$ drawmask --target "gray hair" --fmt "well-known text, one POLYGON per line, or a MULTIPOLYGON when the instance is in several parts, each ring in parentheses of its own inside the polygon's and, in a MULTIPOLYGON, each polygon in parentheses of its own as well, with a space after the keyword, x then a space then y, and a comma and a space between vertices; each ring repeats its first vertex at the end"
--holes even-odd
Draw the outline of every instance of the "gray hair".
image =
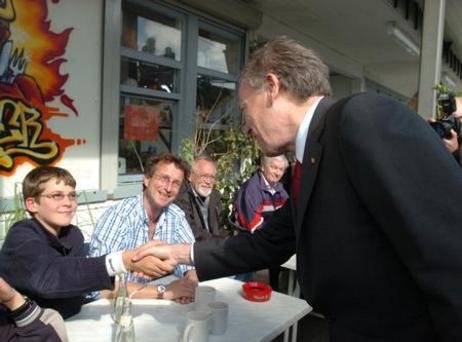
POLYGON ((327 96, 331 94, 331 87, 329 81, 329 69, 316 54, 314 51, 303 46, 299 43, 284 36, 280 36, 269 41, 263 46, 257 49, 253 54, 242 70, 240 77, 240 84, 244 83, 254 89, 260 89, 264 86, 265 78, 268 73, 272 73, 276 75, 280 83, 280 87, 295 99, 301 102, 305 101, 311 96, 327 96))
POLYGON ((193 161, 191 166, 191 170, 196 171, 197 169, 197 163, 202 160, 212 163, 214 165, 215 169, 217 168, 216 161, 214 160, 210 157, 206 155, 198 155, 193 161))
POLYGON ((287 168, 289 164, 288 160, 287 159, 284 154, 280 154, 282 155, 279 155, 271 157, 264 155, 261 160, 261 166, 263 166, 267 165, 273 160, 280 160, 284 162, 285 164, 285 168, 287 168))

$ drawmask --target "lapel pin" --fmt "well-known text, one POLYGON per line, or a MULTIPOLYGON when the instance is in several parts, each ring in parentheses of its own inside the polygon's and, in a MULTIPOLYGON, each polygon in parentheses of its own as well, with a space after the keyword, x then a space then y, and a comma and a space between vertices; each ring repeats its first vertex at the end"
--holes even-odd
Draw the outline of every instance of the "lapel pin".
POLYGON ((316 163, 316 159, 313 157, 311 158, 310 159, 310 163, 314 165, 316 163))

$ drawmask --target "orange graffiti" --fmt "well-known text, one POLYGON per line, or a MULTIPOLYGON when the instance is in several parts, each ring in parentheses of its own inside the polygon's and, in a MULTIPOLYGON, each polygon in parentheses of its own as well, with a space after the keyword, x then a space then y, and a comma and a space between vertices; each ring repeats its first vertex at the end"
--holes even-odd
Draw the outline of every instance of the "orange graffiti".
MULTIPOLYGON (((27 162, 37 165, 54 164, 61 159, 66 148, 72 145, 80 144, 86 140, 63 138, 48 127, 47 122, 51 117, 67 117, 69 110, 78 116, 78 112, 73 103, 73 99, 66 94, 63 88, 70 75, 60 73, 60 66, 67 61, 64 56, 72 28, 68 28, 59 34, 51 31, 46 0, 4 0, 4 4, 0 8, 0 175, 12 175, 18 165, 27 162), (46 104, 59 98, 63 108, 50 107, 46 104)), ((53 4, 58 4, 59 0, 54 0, 53 4)))

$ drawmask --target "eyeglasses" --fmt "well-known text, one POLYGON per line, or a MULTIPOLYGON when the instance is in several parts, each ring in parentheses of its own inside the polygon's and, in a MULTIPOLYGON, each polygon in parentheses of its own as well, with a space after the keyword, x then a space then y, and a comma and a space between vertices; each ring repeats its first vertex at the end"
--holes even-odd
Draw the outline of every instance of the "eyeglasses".
POLYGON ((74 202, 76 201, 78 196, 76 192, 72 192, 67 194, 59 192, 55 192, 57 193, 46 194, 42 194, 38 196, 41 197, 45 197, 53 200, 57 202, 61 202, 62 201, 67 197, 69 200, 70 201, 74 202))
POLYGON ((200 179, 203 181, 207 181, 214 182, 216 178, 214 175, 199 175, 200 179))
POLYGON ((173 180, 173 182, 170 177, 166 175, 155 175, 152 177, 155 177, 162 185, 167 186, 168 186, 170 183, 172 187, 178 189, 181 187, 182 182, 177 180, 173 180))

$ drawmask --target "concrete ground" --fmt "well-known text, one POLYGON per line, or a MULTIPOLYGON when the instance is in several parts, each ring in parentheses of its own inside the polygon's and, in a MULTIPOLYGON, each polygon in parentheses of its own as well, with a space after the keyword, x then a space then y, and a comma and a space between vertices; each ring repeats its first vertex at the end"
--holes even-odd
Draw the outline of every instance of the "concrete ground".
MULTIPOLYGON (((301 319, 298 324, 297 342, 329 342, 328 330, 326 321, 323 319, 309 314, 301 319)), ((280 275, 280 282, 279 280, 280 291, 278 292, 287 293, 288 270, 284 270, 280 275)), ((261 281, 269 284, 269 278, 267 270, 263 270, 255 273, 254 280, 261 281)), ((274 342, 283 342, 283 334, 282 334, 272 341, 274 342)))

